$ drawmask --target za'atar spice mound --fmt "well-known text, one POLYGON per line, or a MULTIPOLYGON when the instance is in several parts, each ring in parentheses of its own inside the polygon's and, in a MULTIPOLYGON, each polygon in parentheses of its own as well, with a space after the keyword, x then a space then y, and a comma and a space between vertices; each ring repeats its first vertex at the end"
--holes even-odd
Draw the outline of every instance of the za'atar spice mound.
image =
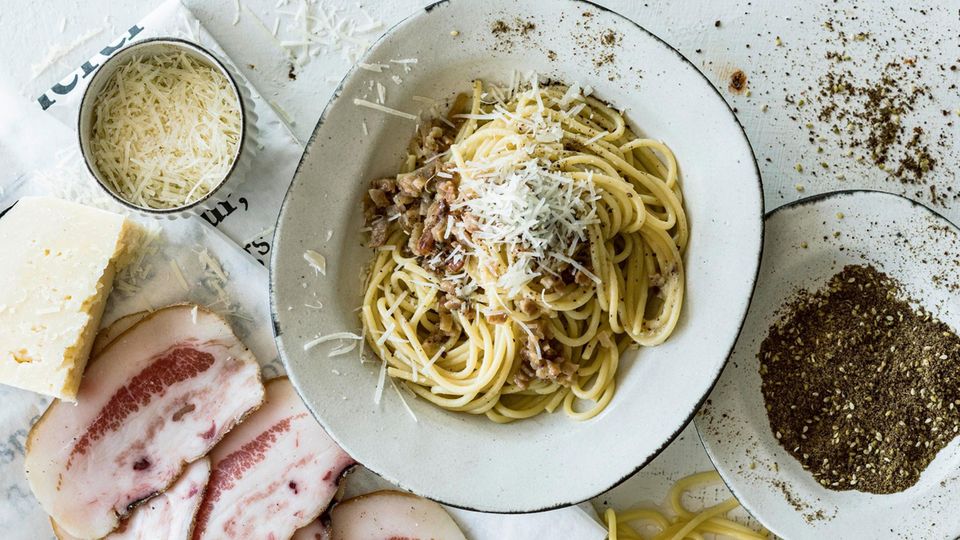
POLYGON ((857 490, 878 494, 896 493, 911 487, 938 452, 960 433, 960 339, 952 329, 921 308, 914 308, 896 281, 871 266, 853 265, 846 267, 817 292, 804 291, 783 307, 783 317, 771 327, 759 353, 762 390, 771 428, 779 443, 809 471, 821 485, 834 490, 857 490))

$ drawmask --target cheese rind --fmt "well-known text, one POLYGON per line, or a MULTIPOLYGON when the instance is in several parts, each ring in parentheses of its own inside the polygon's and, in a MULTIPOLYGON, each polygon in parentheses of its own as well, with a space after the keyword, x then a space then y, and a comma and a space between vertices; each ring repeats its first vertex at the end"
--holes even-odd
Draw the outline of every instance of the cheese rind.
POLYGON ((0 266, 0 383, 18 387, 74 402, 81 377, 116 273, 129 258, 140 236, 140 227, 120 215, 51 197, 24 197, 0 219, 0 244, 4 250, 4 262, 0 266))

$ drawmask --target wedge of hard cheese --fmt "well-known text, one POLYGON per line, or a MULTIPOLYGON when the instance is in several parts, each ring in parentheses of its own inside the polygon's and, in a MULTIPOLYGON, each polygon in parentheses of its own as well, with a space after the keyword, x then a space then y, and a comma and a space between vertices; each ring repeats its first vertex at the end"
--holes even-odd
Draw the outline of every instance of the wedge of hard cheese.
POLYGON ((80 381, 116 272, 132 255, 141 233, 137 225, 117 214, 50 197, 23 197, 0 220, 0 247, 3 251, 3 261, 0 265, 0 382, 74 402, 80 381))

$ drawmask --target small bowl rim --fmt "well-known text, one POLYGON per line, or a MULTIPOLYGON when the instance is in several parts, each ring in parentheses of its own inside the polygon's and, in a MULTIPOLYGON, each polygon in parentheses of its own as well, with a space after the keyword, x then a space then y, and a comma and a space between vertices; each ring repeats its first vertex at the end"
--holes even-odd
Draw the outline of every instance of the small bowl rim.
POLYGON ((246 122, 247 114, 241 89, 235 78, 224 62, 208 49, 197 43, 182 38, 169 36, 158 36, 137 41, 118 51, 100 65, 85 89, 77 113, 77 133, 79 149, 86 168, 99 187, 113 199, 126 207, 135 211, 158 216, 174 214, 190 210, 208 201, 222 188, 237 169, 247 136, 246 122), (109 64, 119 62, 120 53, 155 44, 165 44, 192 50, 207 60, 223 74, 233 88, 240 115, 240 138, 229 169, 212 190, 202 197, 188 204, 170 208, 155 208, 140 206, 125 199, 105 185, 97 173, 97 168, 92 162, 92 158, 85 149, 84 141, 90 137, 84 134, 81 123, 82 113, 96 98, 90 90, 109 64))

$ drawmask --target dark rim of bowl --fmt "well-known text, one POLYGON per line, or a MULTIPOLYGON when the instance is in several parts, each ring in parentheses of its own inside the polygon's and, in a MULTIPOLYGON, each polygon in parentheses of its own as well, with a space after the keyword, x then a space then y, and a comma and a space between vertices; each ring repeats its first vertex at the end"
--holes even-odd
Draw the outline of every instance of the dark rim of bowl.
POLYGON ((99 187, 120 204, 135 211, 156 215, 170 215, 190 210, 207 201, 217 193, 227 182, 237 167, 246 142, 246 124, 247 114, 241 89, 229 68, 213 52, 198 44, 181 38, 171 37, 154 37, 138 41, 116 52, 97 69, 84 91, 77 114, 77 134, 80 151, 86 168, 99 187), (154 43, 164 43, 195 50, 205 59, 209 61, 225 75, 234 91, 239 108, 241 130, 239 142, 229 170, 212 190, 198 200, 182 206, 161 209, 139 206, 125 199, 105 185, 98 175, 91 158, 84 149, 83 140, 88 138, 83 132, 81 122, 82 112, 86 106, 93 106, 87 101, 97 99, 90 91, 94 83, 101 74, 106 66, 116 62, 120 53, 142 47, 154 43))

